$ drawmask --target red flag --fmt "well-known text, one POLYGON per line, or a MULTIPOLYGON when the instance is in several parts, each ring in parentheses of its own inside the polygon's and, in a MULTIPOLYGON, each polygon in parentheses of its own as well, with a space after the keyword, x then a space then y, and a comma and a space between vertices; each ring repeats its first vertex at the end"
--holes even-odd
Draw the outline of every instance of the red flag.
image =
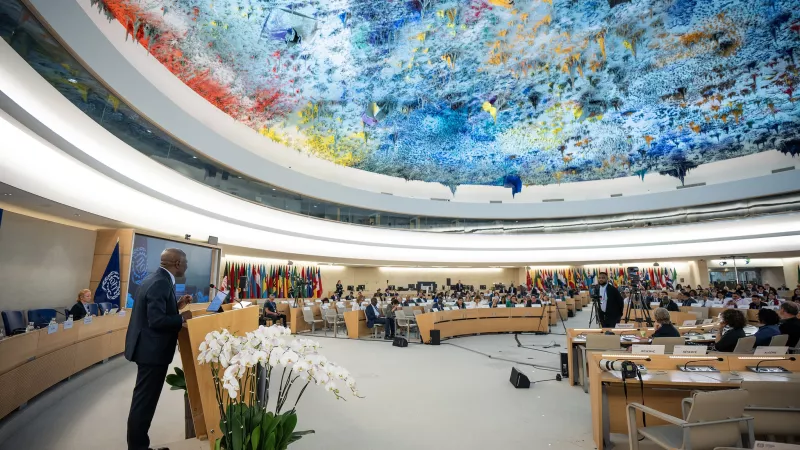
POLYGON ((318 286, 316 298, 321 298, 323 294, 323 289, 321 277, 321 273, 319 268, 316 269, 317 288, 318 286))
POLYGON ((532 279, 530 273, 530 271, 526 269, 526 285, 529 291, 532 287, 532 279))

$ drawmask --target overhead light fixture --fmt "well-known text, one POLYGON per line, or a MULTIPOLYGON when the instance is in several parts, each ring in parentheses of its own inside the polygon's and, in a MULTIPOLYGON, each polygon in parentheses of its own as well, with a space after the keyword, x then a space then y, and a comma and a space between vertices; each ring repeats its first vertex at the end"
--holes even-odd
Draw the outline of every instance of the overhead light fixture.
POLYGON ((197 157, 196 156, 192 156, 193 159, 197 159, 197 157))
POLYGON ((658 262, 654 262, 653 265, 654 267, 658 267, 660 266, 658 262))
POLYGON ((77 80, 73 78, 69 78, 68 81, 73 84, 77 83, 77 80))
POLYGON ((75 213, 74 215, 75 217, 79 217, 82 215, 78 213, 75 213))
POLYGON ((727 261, 722 261, 718 264, 721 266, 725 266, 727 265, 727 261))
POLYGON ((12 194, 10 193, 4 193, 1 195, 8 197, 8 196, 12 196, 12 194))

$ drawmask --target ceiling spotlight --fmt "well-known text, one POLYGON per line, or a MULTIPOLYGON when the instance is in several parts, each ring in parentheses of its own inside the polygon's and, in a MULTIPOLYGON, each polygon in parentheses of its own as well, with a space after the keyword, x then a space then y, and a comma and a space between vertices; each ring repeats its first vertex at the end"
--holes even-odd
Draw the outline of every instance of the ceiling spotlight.
POLYGON ((75 217, 79 217, 82 215, 78 213, 75 213, 74 215, 75 217))
POLYGON ((728 264, 727 261, 722 261, 718 264, 721 266, 726 266, 728 264))
POLYGON ((69 78, 68 81, 73 84, 77 83, 77 80, 73 78, 69 78))
POLYGON ((660 266, 659 263, 655 262, 653 265, 654 267, 658 267, 660 266))
POLYGON ((193 159, 197 159, 197 157, 196 156, 192 156, 193 159))
POLYGON ((3 193, 2 195, 6 197, 12 196, 12 194, 10 193, 3 193))

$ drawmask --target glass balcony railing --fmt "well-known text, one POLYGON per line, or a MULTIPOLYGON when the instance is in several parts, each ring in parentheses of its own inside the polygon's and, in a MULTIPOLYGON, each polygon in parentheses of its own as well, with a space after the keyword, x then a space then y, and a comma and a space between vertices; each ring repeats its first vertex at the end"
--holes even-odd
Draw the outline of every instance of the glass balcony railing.
MULTIPOLYGON (((365 209, 316 199, 281 188, 237 172, 209 158, 170 136, 138 113, 113 93, 74 58, 35 17, 20 0, 0 0, 0 36, 46 80, 84 113, 112 134, 143 154, 183 175, 203 184, 238 198, 283 211, 320 219, 359 225, 398 229, 461 233, 532 233, 582 231, 661 225, 673 225, 682 222, 704 220, 700 215, 694 220, 687 220, 687 211, 657 211, 631 219, 595 217, 590 220, 581 218, 550 220, 492 220, 417 216, 365 209)), ((795 198, 777 201, 791 205, 790 210, 800 210, 800 205, 795 198)), ((742 218, 742 212, 729 212, 731 217, 742 218)))

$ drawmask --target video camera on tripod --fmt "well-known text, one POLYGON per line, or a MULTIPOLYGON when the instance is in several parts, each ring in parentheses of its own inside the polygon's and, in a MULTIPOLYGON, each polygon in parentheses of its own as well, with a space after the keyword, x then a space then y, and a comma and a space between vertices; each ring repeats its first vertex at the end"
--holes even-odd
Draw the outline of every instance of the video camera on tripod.
POLYGON ((627 273, 630 286, 629 299, 624 320, 625 323, 629 323, 631 319, 631 310, 639 310, 640 313, 634 315, 634 321, 641 323, 646 323, 649 327, 653 326, 653 322, 649 312, 649 305, 647 305, 639 287, 641 283, 641 279, 638 267, 627 267, 627 273))

